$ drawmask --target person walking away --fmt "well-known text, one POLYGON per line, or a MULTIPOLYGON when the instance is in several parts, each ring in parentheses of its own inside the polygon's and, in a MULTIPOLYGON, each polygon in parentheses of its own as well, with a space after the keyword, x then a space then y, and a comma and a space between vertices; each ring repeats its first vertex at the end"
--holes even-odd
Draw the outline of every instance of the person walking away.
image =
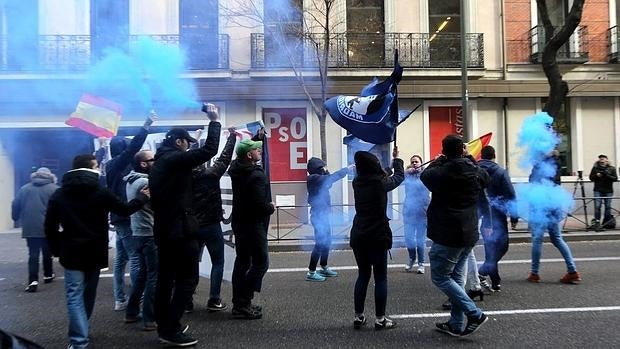
POLYGON ((424 169, 423 165, 423 158, 419 155, 413 155, 410 159, 410 164, 405 171, 405 197, 403 211, 404 228, 405 242, 408 253, 408 261, 405 266, 406 272, 412 272, 417 259, 417 266, 416 270, 417 274, 425 274, 425 269, 424 265, 425 261, 426 233, 427 225, 426 211, 430 202, 430 193, 426 187, 420 180, 420 175, 424 169))
POLYGON ((594 163, 588 178, 594 183, 593 193, 595 210, 594 219, 591 225, 594 230, 598 231, 605 227, 601 225, 601 209, 603 202, 605 206, 603 221, 603 223, 611 221, 613 217, 611 213, 611 198, 613 195, 613 183, 617 181, 618 179, 615 167, 610 164, 606 155, 602 154, 598 156, 598 161, 594 163))
POLYGON ((237 158, 231 164, 228 172, 232 183, 233 199, 231 219, 232 228, 235 238, 236 257, 233 268, 232 279, 233 295, 232 300, 233 306, 232 313, 233 317, 241 319, 262 319, 262 306, 251 304, 255 292, 261 292, 262 286, 262 280, 268 268, 269 260, 268 256, 267 235, 269 217, 275 210, 275 205, 270 200, 270 184, 262 167, 258 164, 262 159, 262 141, 243 140, 237 145, 236 152, 237 158))
POLYGON ((52 258, 44 230, 44 221, 49 199, 58 188, 56 176, 46 167, 41 167, 31 174, 31 181, 20 188, 11 205, 12 219, 17 222, 21 222, 22 232, 22 238, 26 239, 29 254, 28 263, 28 285, 25 290, 27 292, 36 292, 39 282, 39 256, 41 253, 44 273, 43 278, 44 283, 51 283, 55 277, 52 258))
POLYGON ((196 142, 184 128, 174 128, 169 131, 155 155, 155 162, 149 174, 149 187, 152 194, 151 203, 154 215, 154 236, 158 251, 159 262, 155 301, 155 315, 160 343, 179 347, 195 345, 198 341, 186 334, 187 327, 180 324, 183 313, 192 295, 198 275, 199 244, 196 238, 199 227, 192 209, 192 169, 214 157, 217 152, 221 127, 216 106, 212 104, 204 104, 202 110, 206 113, 209 120, 207 139, 202 147, 189 150, 190 143, 196 142))
MULTIPOLYGON (((531 271, 528 276, 527 280, 534 283, 539 283, 541 280, 539 272, 544 232, 547 231, 553 245, 559 250, 565 261, 567 268, 567 272, 560 280, 561 283, 570 284, 576 284, 582 281, 581 276, 577 270, 575 262, 570 249, 568 245, 563 238, 560 229, 560 223, 565 216, 560 207, 531 207, 529 226, 532 236, 532 246, 531 271)), ((529 181, 531 184, 555 187, 560 190, 561 181, 559 171, 560 165, 557 150, 553 150, 546 158, 535 164, 529 177, 529 181), (550 174, 549 168, 553 168, 550 174)), ((561 204, 550 200, 551 206, 556 206, 561 204)))
POLYGON ((134 199, 127 203, 98 183, 99 174, 97 161, 92 154, 84 154, 74 157, 71 170, 64 174, 61 188, 55 191, 49 201, 44 222, 45 232, 52 255, 59 257, 60 264, 65 268, 64 276, 69 328, 68 333, 71 348, 86 348, 89 344, 89 320, 93 312, 100 270, 108 266, 108 216, 110 212, 127 216, 141 208, 148 200, 149 193, 147 189, 142 190, 134 199))
POLYGON ((389 220, 386 213, 388 200, 387 193, 398 187, 404 181, 404 165, 402 160, 398 158, 398 150, 395 146, 392 153, 392 175, 388 176, 377 157, 371 153, 364 151, 355 152, 354 158, 357 174, 353 181, 353 186, 356 212, 350 234, 350 245, 353 250, 358 269, 358 275, 354 290, 354 300, 355 316, 353 324, 355 329, 359 329, 366 324, 366 318, 364 314, 365 302, 368 285, 372 274, 374 274, 375 288, 375 330, 390 329, 396 327, 396 322, 386 316, 386 308, 388 287, 387 276, 387 255, 392 246, 392 232, 389 225, 389 220))
MULTIPOLYGON (((143 331, 154 331, 156 327, 154 307, 158 268, 158 261, 157 250, 153 234, 153 227, 154 219, 150 201, 138 211, 130 216, 133 241, 134 253, 131 267, 135 269, 135 280, 132 285, 125 316, 125 323, 134 323, 143 320, 143 331), (140 303, 142 303, 142 313, 140 309, 140 303)), ((132 200, 139 194, 141 190, 148 187, 148 175, 154 163, 154 153, 148 150, 138 152, 134 157, 133 169, 124 179, 126 183, 126 196, 128 200, 132 200)))
MULTIPOLYGON (((211 259, 210 288, 209 298, 207 302, 207 311, 222 311, 227 309, 227 304, 222 301, 220 294, 224 269, 224 239, 220 222, 224 219, 221 194, 220 180, 230 165, 236 141, 237 135, 234 128, 230 128, 228 137, 222 152, 217 160, 209 168, 203 164, 194 168, 192 181, 193 201, 193 210, 200 226, 198 237, 201 251, 205 245, 211 259)), ((186 311, 193 311, 194 305, 191 299, 187 306, 186 311)))
POLYGON ((312 252, 306 277, 306 281, 325 281, 326 277, 334 277, 338 275, 337 272, 328 267, 328 259, 331 246, 331 204, 330 189, 335 182, 344 178, 355 165, 352 165, 341 169, 332 174, 328 171, 326 162, 313 156, 308 162, 307 167, 308 175, 307 180, 308 202, 310 206, 310 219, 314 230, 315 244, 312 252), (320 260, 321 269, 316 272, 316 267, 320 260))
POLYGON ((436 330, 454 336, 469 335, 477 330, 489 319, 467 294, 464 289, 467 258, 479 238, 478 223, 478 202, 480 194, 488 184, 489 180, 488 174, 463 155, 465 146, 461 138, 456 135, 448 135, 442 141, 442 155, 432 162, 421 175, 421 180, 432 193, 431 200, 427 213, 428 223, 428 236, 433 242, 429 254, 432 281, 450 300, 452 304, 450 318, 447 322, 436 323, 436 330))
POLYGON ((483 215, 483 221, 490 220, 491 230, 485 232, 483 229, 483 238, 485 250, 485 260, 477 272, 481 275, 490 277, 491 281, 491 291, 499 291, 501 288, 501 279, 498 264, 509 249, 508 224, 508 216, 511 216, 511 221, 516 221, 518 217, 510 214, 511 206, 516 198, 516 194, 509 175, 507 171, 499 166, 495 161, 496 157, 495 149, 491 146, 484 146, 481 151, 481 159, 477 164, 488 173, 490 180, 489 186, 486 191, 490 206, 489 215, 483 215))
MULTIPOLYGON (((131 164, 135 155, 142 147, 148 134, 149 129, 156 117, 153 111, 146 119, 139 131, 128 144, 125 138, 120 136, 114 137, 110 140, 110 151, 111 159, 105 163, 105 176, 107 187, 116 195, 121 199, 126 200, 126 185, 123 179, 132 169, 131 164)), ((132 260, 133 252, 133 240, 129 217, 124 217, 111 213, 110 218, 110 223, 115 227, 116 237, 116 253, 114 261, 113 274, 114 295, 115 299, 114 310, 119 311, 125 310, 127 305, 127 299, 125 291, 125 267, 128 261, 132 260)), ((137 269, 130 266, 130 277, 132 284, 135 283, 137 269)))

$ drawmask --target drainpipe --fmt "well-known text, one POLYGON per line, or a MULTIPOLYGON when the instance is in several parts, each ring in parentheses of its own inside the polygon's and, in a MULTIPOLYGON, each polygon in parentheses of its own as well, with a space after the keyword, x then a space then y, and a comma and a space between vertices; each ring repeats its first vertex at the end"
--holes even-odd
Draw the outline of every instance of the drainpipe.
MULTIPOLYGON (((502 79, 507 83, 507 64, 506 43, 507 39, 505 35, 506 35, 505 11, 505 0, 500 0, 500 7, 501 31, 500 33, 501 39, 500 49, 501 51, 502 79)), ((503 126, 504 130, 503 145, 505 165, 507 170, 509 171, 508 148, 509 143, 508 140, 508 116, 507 112, 508 98, 509 97, 505 96, 502 102, 502 118, 503 126)))

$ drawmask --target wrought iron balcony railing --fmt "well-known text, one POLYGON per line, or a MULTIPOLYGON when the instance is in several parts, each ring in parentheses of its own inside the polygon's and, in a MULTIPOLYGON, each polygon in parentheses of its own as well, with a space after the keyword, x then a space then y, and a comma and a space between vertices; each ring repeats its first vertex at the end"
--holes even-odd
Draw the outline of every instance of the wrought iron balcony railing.
MULTIPOLYGON (((588 34, 586 26, 579 26, 570 37, 567 43, 562 46, 558 52, 556 58, 558 63, 563 64, 581 64, 587 62, 589 59, 588 44, 588 34)), ((545 28, 541 24, 530 29, 529 34, 531 51, 530 58, 531 62, 537 64, 542 62, 542 56, 546 40, 545 28)), ((557 26, 555 30, 560 29, 557 26)))
MULTIPOLYGON (((88 35, 39 35, 38 40, 38 45, 25 46, 20 43, 5 36, 0 36, 0 71, 13 72, 29 71, 34 72, 85 72, 97 58, 93 52, 93 38, 88 35)), ((180 46, 184 48, 187 58, 187 70, 229 69, 229 36, 225 34, 215 34, 189 37, 177 35, 147 35, 152 39, 167 45, 180 46)), ((130 49, 134 43, 138 40, 138 36, 130 36, 128 40, 130 49)))
MULTIPOLYGON (((394 50, 398 49, 400 63, 403 67, 426 68, 457 68, 461 67, 460 34, 446 34, 432 35, 425 33, 336 33, 330 35, 328 42, 329 48, 327 62, 329 68, 376 68, 393 67, 394 50)), ((308 33, 302 36, 289 36, 284 39, 261 33, 252 33, 251 38, 251 63, 253 69, 290 68, 294 62, 296 67, 307 68, 317 67, 318 63, 317 57, 324 52, 325 44, 325 34, 308 33)), ((484 68, 484 51, 483 34, 477 33, 467 33, 466 37, 468 57, 467 64, 469 68, 484 68)))
POLYGON ((607 33, 608 39, 608 56, 609 62, 614 63, 620 63, 619 56, 620 39, 618 35, 618 26, 614 26, 609 28, 607 33))

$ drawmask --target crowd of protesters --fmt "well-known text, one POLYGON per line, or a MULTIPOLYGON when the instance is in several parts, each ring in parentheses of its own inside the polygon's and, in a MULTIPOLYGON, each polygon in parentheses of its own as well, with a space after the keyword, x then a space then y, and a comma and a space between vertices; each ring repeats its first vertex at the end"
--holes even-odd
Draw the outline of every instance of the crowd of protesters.
MULTIPOLYGON (((206 140, 202 146, 190 147, 197 142, 183 127, 169 130, 157 151, 141 150, 155 116, 150 115, 137 135, 129 142, 118 136, 109 143, 111 159, 105 162, 105 188, 101 179, 102 152, 75 156, 71 170, 64 174, 60 188, 49 168, 40 168, 32 174, 32 182, 21 188, 13 202, 13 219, 21 221, 30 254, 27 292, 36 292, 38 286, 39 252, 43 253, 44 283, 53 282, 52 256, 58 256, 63 267, 71 349, 89 346, 89 320, 93 311, 100 271, 108 266, 108 228, 111 223, 116 231, 114 270, 114 311, 125 311, 125 323, 142 322, 144 331, 157 331, 159 342, 173 346, 192 346, 198 342, 181 322, 182 315, 193 310, 193 297, 198 281, 198 264, 205 246, 212 263, 207 310, 223 311, 229 308, 221 297, 224 262, 224 241, 220 224, 224 219, 219 181, 227 170, 231 180, 233 197, 231 218, 236 254, 232 276, 232 317, 244 319, 261 319, 263 307, 252 301, 262 287, 262 280, 269 266, 267 235, 270 215, 276 210, 262 159, 264 133, 237 143, 238 134, 232 128, 221 155, 209 166, 204 165, 217 155, 221 128, 217 107, 206 103, 203 108, 209 120, 206 140), (124 268, 129 261, 131 288, 125 293, 124 268)), ((478 296, 482 299, 481 285, 495 292, 501 290, 498 263, 508 250, 508 217, 514 225, 518 218, 514 210, 508 208, 517 197, 507 172, 495 162, 495 149, 490 146, 483 147, 479 162, 467 154, 465 145, 459 136, 450 135, 442 140, 442 154, 426 164, 420 155, 413 155, 406 170, 396 147, 392 151, 393 165, 386 171, 375 154, 364 151, 355 152, 354 164, 330 174, 324 161, 318 158, 309 158, 307 184, 310 220, 314 230, 315 242, 305 280, 320 282, 339 274, 327 265, 331 242, 331 202, 329 191, 334 183, 350 174, 355 175, 352 183, 356 209, 350 240, 358 271, 354 289, 354 329, 361 329, 367 322, 364 310, 369 279, 374 275, 375 330, 392 329, 397 324, 386 315, 387 289, 387 255, 393 244, 387 209, 388 193, 404 182, 405 196, 403 214, 407 260, 404 267, 407 272, 425 273, 427 239, 432 241, 429 254, 431 281, 449 298, 443 306, 451 311, 449 321, 436 323, 436 330, 452 336, 466 336, 476 331, 489 319, 473 300, 478 296), (481 234, 485 250, 484 262, 478 270, 472 251, 481 234)), ((543 231, 548 231, 552 241, 565 258, 568 272, 560 281, 564 283, 577 283, 581 280, 570 251, 559 230, 560 210, 551 208, 544 214, 559 218, 551 222, 532 224, 532 268, 527 281, 540 282, 539 263, 543 231)), ((614 168, 610 171, 606 156, 601 155, 590 175, 600 196, 610 193, 610 184, 617 179, 614 168)), ((543 164, 536 164, 530 177, 532 183, 554 181, 556 173, 542 172, 543 164)), ((600 219, 601 202, 598 202, 596 220, 600 219)), ((553 153, 548 156, 552 164, 555 158, 553 153)))

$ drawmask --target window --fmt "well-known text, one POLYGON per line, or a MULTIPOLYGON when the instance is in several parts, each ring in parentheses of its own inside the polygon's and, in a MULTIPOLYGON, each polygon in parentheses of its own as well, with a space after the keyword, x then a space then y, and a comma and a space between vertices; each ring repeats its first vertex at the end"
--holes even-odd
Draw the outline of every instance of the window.
POLYGON ((115 47, 123 49, 127 47, 129 31, 129 0, 119 0, 111 2, 106 0, 91 0, 90 25, 92 60, 96 60, 100 58, 105 54, 105 50, 110 47, 115 47))
POLYGON ((349 66, 381 67, 386 65, 386 58, 391 61, 391 57, 385 57, 385 45, 384 0, 347 0, 346 14, 347 36, 347 50, 349 66))
POLYGON ((303 0, 265 0, 264 5, 265 16, 264 20, 265 50, 265 62, 268 67, 287 67, 291 65, 291 59, 297 66, 302 63, 303 10, 303 0))
POLYGON ((213 69, 219 67, 219 57, 220 53, 218 4, 218 0, 180 0, 179 3, 179 36, 180 46, 185 50, 187 57, 187 64, 189 69, 213 69))
POLYGON ((460 66, 461 49, 460 42, 460 0, 455 0, 433 1, 429 0, 428 8, 429 14, 429 40, 430 62, 431 66, 456 67, 460 66))
MULTIPOLYGON (((558 115, 554 119, 553 126, 560 140, 560 142, 557 147, 560 154, 559 156, 560 160, 560 174, 563 176, 571 175, 573 171, 572 166, 571 135, 570 112, 570 100, 566 98, 558 115)), ((541 99, 541 105, 544 106, 548 98, 546 97, 541 99)))

